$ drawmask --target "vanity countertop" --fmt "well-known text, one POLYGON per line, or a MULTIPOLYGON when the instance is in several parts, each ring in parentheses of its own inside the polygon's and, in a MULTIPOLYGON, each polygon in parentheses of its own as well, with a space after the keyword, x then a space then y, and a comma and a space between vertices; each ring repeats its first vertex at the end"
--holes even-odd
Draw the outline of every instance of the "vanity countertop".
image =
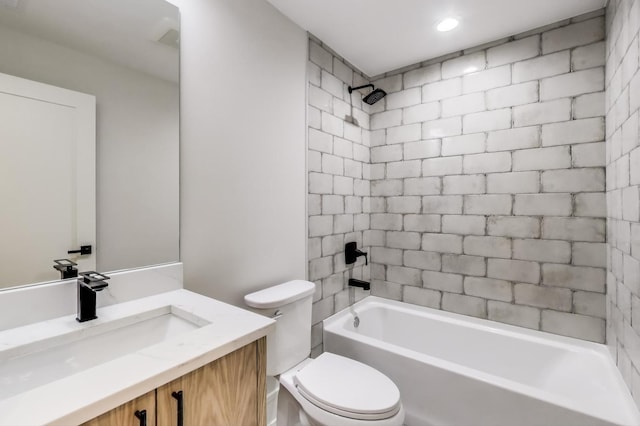
MULTIPOLYGON (((0 355, 34 341, 79 331, 90 331, 92 327, 103 326, 118 319, 126 317, 130 318, 157 309, 173 309, 204 321, 201 327, 159 343, 15 395, 0 401, 0 426, 41 425, 75 425, 80 424, 207 364, 266 335, 275 322, 271 319, 231 305, 184 290, 177 290, 98 309, 98 319, 79 324, 73 315, 58 318, 0 332, 0 355)), ((0 386, 4 386, 3 381, 0 375, 0 386)))

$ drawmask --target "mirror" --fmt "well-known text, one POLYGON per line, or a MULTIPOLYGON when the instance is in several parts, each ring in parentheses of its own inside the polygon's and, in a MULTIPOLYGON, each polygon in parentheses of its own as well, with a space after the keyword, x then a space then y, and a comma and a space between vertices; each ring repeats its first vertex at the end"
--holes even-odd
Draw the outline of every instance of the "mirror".
MULTIPOLYGON (((34 141, 28 148, 6 133, 0 133, 0 153, 11 166, 0 171, 0 200, 0 253, 12 254, 0 258, 0 288, 59 280, 62 274, 53 268, 55 259, 69 258, 83 268, 88 265, 103 273, 179 261, 179 11, 174 5, 162 0, 0 0, 0 79, 49 90, 59 90, 62 95, 78 93, 95 102, 93 115, 71 115, 64 119, 45 117, 44 108, 16 102, 0 105, 0 128, 14 127, 18 133, 26 129, 34 141), (57 128, 51 127, 65 121, 85 129, 95 116, 95 186, 87 164, 74 150, 80 142, 73 140, 54 149, 50 145, 57 128), (82 222, 75 210, 91 211, 95 237, 74 229, 74 223, 82 222), (68 197, 64 192, 78 193, 81 186, 95 187, 95 202, 88 196, 68 197), (70 242, 49 244, 69 223, 72 229, 70 242), (71 254, 67 252, 88 245, 92 246, 91 254, 71 254), (71 213, 58 209, 55 201, 66 207, 72 205, 71 213), (27 214, 15 213, 19 205, 27 214), (66 165, 69 157, 77 167, 66 165), (18 122, 16 110, 22 114, 18 122)), ((77 135, 76 130, 59 131, 59 139, 69 141, 68 134, 77 135)), ((46 100, 44 105, 69 106, 64 102, 46 100)), ((16 100, 16 95, 0 89, 7 99, 16 100)), ((33 100, 36 96, 22 95, 21 99, 33 100)))

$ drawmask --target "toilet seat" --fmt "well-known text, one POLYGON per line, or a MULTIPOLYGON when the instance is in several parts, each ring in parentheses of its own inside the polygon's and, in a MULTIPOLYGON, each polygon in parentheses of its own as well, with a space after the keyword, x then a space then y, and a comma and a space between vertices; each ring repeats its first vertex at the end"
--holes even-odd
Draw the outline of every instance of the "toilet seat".
POLYGON ((372 367, 351 359, 330 353, 323 353, 296 372, 293 380, 299 394, 316 406, 328 412, 344 417, 357 420, 378 420, 387 419, 396 415, 401 410, 400 394, 396 385, 386 376, 372 367))

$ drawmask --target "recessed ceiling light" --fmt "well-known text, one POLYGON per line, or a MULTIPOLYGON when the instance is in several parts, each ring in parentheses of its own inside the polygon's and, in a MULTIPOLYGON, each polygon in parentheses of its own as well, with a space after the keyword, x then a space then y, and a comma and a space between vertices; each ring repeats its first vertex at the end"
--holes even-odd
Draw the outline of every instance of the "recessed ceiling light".
POLYGON ((437 25, 437 30, 443 32, 449 31, 457 27, 459 23, 460 22, 456 19, 452 18, 446 18, 437 25))

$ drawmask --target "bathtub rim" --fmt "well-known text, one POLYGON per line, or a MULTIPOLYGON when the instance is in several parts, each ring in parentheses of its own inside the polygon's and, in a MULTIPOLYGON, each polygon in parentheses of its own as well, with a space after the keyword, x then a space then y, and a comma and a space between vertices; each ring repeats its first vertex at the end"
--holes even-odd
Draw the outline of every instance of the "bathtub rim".
POLYGON ((540 330, 535 330, 523 327, 481 318, 446 311, 406 302, 383 298, 376 296, 367 296, 352 305, 334 314, 323 321, 324 326, 331 326, 348 316, 351 310, 364 307, 373 304, 394 306, 398 308, 422 312, 427 316, 445 318, 452 323, 467 326, 471 325, 471 328, 503 332, 508 335, 525 335, 532 341, 546 344, 553 342, 555 347, 578 346, 585 350, 594 351, 611 359, 611 351, 603 344, 567 336, 555 334, 540 330), (544 333, 544 337, 540 337, 540 333, 544 333))
MULTIPOLYGON (((616 386, 621 391, 623 399, 617 409, 606 412, 614 415, 604 418, 601 410, 594 410, 592 404, 586 405, 577 400, 473 368, 387 342, 383 344, 403 356, 424 361, 439 369, 444 369, 460 375, 471 377, 482 382, 549 403, 608 422, 616 421, 622 424, 640 424, 640 414, 627 386, 613 360, 610 350, 602 344, 525 328, 422 306, 375 296, 369 296, 323 320, 323 333, 331 333, 347 337, 365 345, 377 347, 375 338, 358 334, 344 327, 353 315, 353 310, 357 313, 377 307, 382 306, 413 313, 425 317, 487 332, 496 333, 519 339, 560 348, 573 352, 589 352, 593 355, 606 360, 616 386)), ((605 404, 597 404, 598 409, 605 404)))

